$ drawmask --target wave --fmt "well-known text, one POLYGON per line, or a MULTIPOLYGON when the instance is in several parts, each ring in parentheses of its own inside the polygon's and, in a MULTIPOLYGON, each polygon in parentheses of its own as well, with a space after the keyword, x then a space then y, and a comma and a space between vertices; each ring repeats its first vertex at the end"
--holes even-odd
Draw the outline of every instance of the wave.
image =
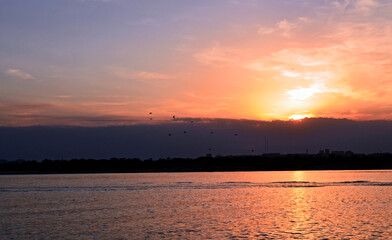
POLYGON ((358 181, 349 181, 337 182, 340 183, 372 183, 369 181, 364 181, 360 180, 358 181))
POLYGON ((146 183, 146 182, 127 185, 115 186, 117 185, 109 186, 73 186, 51 187, 0 187, 0 192, 69 192, 92 191, 134 191, 155 190, 162 189, 166 190, 175 189, 224 189, 247 188, 304 188, 327 187, 341 187, 348 186, 365 187, 369 186, 374 187, 382 186, 383 187, 388 187, 392 186, 392 182, 379 182, 358 180, 356 181, 326 182, 293 181, 271 182, 260 183, 252 182, 245 182, 241 181, 237 182, 233 181, 227 182, 214 182, 210 183, 192 182, 176 182, 160 183, 156 182, 146 183))
POLYGON ((231 181, 233 182, 221 182, 225 184, 225 183, 230 184, 250 184, 253 182, 244 182, 238 181, 240 182, 231 181))
POLYGON ((270 183, 277 184, 281 184, 279 183, 284 184, 290 183, 288 184, 295 183, 302 183, 306 184, 307 183, 311 183, 307 181, 283 181, 281 182, 272 182, 270 183))

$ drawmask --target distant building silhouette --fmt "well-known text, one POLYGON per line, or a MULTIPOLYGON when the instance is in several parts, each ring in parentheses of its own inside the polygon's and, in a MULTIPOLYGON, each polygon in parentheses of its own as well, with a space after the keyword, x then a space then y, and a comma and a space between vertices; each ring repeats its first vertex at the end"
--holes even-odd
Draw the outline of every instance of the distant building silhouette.
POLYGON ((336 156, 345 156, 345 152, 343 151, 333 151, 332 150, 331 155, 336 156))
POLYGON ((325 158, 329 157, 330 153, 330 150, 328 149, 323 149, 319 151, 318 155, 325 158))

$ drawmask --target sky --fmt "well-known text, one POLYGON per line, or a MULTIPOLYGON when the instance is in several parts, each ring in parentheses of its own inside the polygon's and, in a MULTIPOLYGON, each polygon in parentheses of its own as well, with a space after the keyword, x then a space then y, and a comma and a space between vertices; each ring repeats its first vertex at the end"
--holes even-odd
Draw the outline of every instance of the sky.
POLYGON ((198 0, 135 1, 116 0, 2 0, 0 10, 0 126, 62 125, 97 126, 159 122, 171 119, 174 114, 178 118, 212 118, 270 120, 286 120, 306 117, 345 118, 357 120, 392 120, 392 2, 388 0, 235 0, 220 1, 198 0))

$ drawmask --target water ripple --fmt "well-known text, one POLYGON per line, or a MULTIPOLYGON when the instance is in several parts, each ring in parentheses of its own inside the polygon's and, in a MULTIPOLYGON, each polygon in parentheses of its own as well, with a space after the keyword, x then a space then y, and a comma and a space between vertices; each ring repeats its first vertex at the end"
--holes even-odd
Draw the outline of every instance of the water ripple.
POLYGON ((303 188, 326 187, 356 186, 371 186, 375 187, 380 186, 386 187, 387 186, 392 186, 392 182, 382 182, 364 181, 360 180, 358 181, 326 182, 293 181, 271 182, 264 183, 244 182, 223 182, 209 183, 187 182, 172 182, 163 184, 153 183, 147 183, 145 182, 136 184, 129 186, 101 186, 71 187, 67 187, 63 186, 59 187, 31 187, 27 188, 9 187, 0 187, 0 192, 52 192, 57 191, 61 192, 80 191, 138 191, 142 190, 165 189, 222 189, 245 188, 303 188))

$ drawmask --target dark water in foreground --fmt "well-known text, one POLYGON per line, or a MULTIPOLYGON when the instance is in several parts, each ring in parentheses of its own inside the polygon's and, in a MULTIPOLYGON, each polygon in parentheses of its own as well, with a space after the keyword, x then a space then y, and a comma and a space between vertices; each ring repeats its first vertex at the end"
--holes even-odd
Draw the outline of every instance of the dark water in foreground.
POLYGON ((158 173, 53 175, 36 175, 0 176, 0 239, 6 239, 201 239, 326 239, 392 239, 392 171, 290 171, 285 172, 158 173))

